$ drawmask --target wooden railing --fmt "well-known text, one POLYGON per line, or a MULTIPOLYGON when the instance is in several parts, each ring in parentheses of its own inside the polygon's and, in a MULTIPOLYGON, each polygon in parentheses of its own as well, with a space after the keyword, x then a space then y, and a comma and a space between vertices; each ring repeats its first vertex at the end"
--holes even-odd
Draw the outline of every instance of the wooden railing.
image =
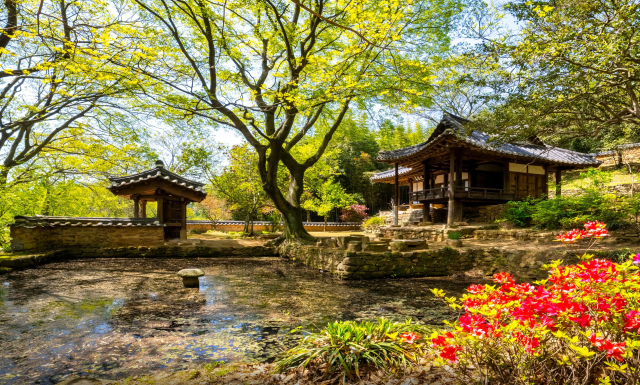
MULTIPOLYGON (((516 196, 512 193, 506 192, 502 189, 471 187, 455 186, 455 198, 462 198, 484 199, 499 200, 513 200, 516 196)), ((424 201, 440 199, 449 197, 449 188, 445 186, 441 187, 419 191, 415 191, 410 194, 413 201, 424 201)))

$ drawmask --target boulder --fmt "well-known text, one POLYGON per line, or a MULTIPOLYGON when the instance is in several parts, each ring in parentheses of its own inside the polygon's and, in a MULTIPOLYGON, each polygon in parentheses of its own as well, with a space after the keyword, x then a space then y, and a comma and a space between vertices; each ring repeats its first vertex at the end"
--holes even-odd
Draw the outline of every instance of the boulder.
POLYGON ((204 272, 200 269, 194 268, 185 269, 181 270, 176 274, 183 279, 183 283, 184 287, 189 288, 199 288, 199 277, 204 276, 204 272))

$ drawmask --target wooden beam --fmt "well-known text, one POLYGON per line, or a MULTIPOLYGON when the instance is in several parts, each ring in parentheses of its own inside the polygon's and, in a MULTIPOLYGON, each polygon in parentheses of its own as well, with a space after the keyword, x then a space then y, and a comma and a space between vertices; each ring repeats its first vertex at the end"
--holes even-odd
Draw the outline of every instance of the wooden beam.
POLYGON ((559 169, 555 172, 556 192, 556 197, 561 197, 562 187, 561 189, 562 183, 562 171, 563 170, 559 169))

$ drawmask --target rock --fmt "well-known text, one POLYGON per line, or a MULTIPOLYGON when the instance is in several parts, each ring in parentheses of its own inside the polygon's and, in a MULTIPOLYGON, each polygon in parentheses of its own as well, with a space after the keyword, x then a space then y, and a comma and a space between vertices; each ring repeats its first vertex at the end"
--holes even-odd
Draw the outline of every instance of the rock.
POLYGON ((463 245, 462 241, 458 239, 447 239, 446 242, 448 244, 451 246, 456 247, 462 247, 463 245))
POLYGON ((470 224, 466 222, 454 222, 454 225, 459 226, 467 226, 470 224))
POLYGON ((198 278, 205 275, 201 269, 194 268, 190 268, 181 270, 176 274, 183 279, 183 283, 184 287, 189 288, 199 288, 199 280, 198 278))
POLYGON ((389 245, 391 251, 406 251, 408 247, 406 243, 402 241, 392 241, 389 245))
POLYGON ((430 226, 434 225, 436 223, 432 222, 419 222, 418 225, 419 227, 430 226))
POLYGON ((388 250, 388 243, 384 242, 376 242, 374 243, 369 243, 363 244, 363 251, 374 252, 384 252, 388 250))
POLYGON ((363 250, 362 249, 362 242, 354 241, 350 241, 347 245, 347 251, 355 252, 363 250))

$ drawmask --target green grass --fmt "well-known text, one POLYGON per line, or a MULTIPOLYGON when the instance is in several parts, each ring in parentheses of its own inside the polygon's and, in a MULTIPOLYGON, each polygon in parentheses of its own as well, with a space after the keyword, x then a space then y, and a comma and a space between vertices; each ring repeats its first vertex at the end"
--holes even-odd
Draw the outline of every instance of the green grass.
MULTIPOLYGON (((632 169, 635 174, 629 174, 629 169, 625 166, 624 168, 604 171, 600 171, 612 179, 606 183, 606 186, 614 186, 635 183, 640 185, 640 174, 637 174, 638 170, 632 169)), ((588 187, 592 185, 590 178, 579 175, 585 171, 583 170, 577 170, 573 171, 567 171, 563 172, 563 176, 562 189, 577 189, 581 187, 588 187)), ((550 178, 549 183, 553 183, 553 178, 550 178)))

